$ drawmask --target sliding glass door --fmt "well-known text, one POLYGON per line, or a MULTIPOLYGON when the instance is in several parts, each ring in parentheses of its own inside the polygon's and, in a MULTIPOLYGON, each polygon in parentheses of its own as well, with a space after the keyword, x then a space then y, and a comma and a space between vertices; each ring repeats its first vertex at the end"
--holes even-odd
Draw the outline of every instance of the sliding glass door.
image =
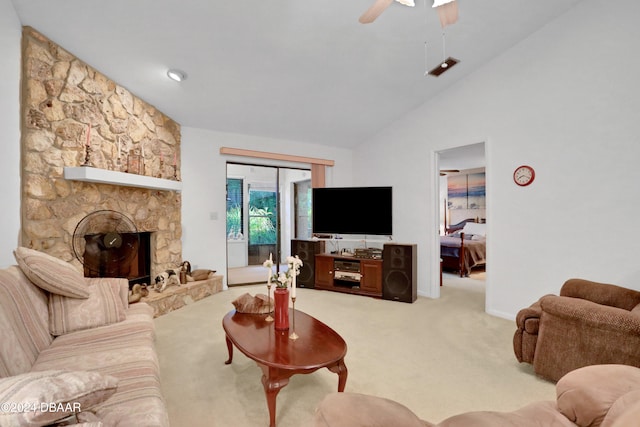
POLYGON ((283 259, 290 255, 290 242, 292 238, 304 238, 304 232, 296 230, 296 224, 306 221, 298 219, 310 215, 310 199, 296 204, 296 195, 303 192, 299 186, 309 183, 306 197, 310 197, 310 170, 233 163, 227 163, 227 281, 230 286, 234 285, 266 282, 266 272, 262 266, 263 262, 271 256, 277 269, 283 259))

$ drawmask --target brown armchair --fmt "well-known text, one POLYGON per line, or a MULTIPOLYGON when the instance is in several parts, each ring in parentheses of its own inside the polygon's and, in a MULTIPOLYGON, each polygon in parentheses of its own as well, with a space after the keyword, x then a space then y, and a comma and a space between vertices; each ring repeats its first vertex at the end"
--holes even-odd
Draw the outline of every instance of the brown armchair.
POLYGON ((535 303, 519 312, 516 318, 517 329, 513 337, 514 352, 519 362, 532 363, 536 374, 555 382, 568 372, 584 366, 600 364, 622 364, 640 367, 640 292, 613 285, 593 282, 581 279, 570 279, 561 287, 560 296, 552 295, 543 296, 535 303))

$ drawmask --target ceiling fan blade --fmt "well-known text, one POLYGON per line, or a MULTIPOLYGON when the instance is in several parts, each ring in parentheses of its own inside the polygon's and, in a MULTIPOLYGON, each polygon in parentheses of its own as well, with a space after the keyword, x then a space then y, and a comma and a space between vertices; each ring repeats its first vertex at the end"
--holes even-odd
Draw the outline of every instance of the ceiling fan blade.
POLYGON ((440 176, 445 176, 449 174, 450 173, 457 173, 461 171, 457 169, 442 169, 438 172, 440 172, 440 176))
POLYGON ((433 7, 436 8, 442 28, 448 25, 454 24, 458 19, 458 8, 457 1, 454 0, 440 5, 436 7, 435 2, 433 7))
POLYGON ((377 0, 359 19, 359 23, 366 24, 374 22, 377 17, 389 7, 394 0, 377 0))

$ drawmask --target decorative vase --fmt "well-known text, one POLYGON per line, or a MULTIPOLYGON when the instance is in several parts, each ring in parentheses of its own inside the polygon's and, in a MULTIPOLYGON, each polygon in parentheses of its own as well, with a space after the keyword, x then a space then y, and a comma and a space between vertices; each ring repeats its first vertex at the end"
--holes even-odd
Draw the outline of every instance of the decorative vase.
POLYGON ((289 289, 276 287, 274 291, 274 304, 275 308, 274 310, 275 324, 274 326, 276 330, 289 330, 289 289))

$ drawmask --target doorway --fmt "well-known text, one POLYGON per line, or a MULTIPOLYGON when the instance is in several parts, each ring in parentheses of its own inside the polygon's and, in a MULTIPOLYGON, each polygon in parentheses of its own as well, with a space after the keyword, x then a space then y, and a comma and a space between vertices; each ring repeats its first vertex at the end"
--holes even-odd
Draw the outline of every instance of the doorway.
MULTIPOLYGON (((453 236, 457 228, 462 229, 466 221, 487 224, 486 193, 486 167, 485 142, 457 147, 436 152, 439 178, 437 196, 439 220, 437 227, 440 236, 453 236)), ((484 249, 484 261, 473 262, 468 270, 456 268, 457 261, 449 251, 458 251, 449 247, 451 242, 444 242, 438 237, 438 254, 442 264, 445 268, 442 275, 442 284, 469 289, 480 289, 484 292, 486 285, 486 245, 484 249), (442 250, 446 250, 447 254, 443 255, 442 250), (444 243, 446 247, 440 246, 444 243)), ((466 236, 475 238, 469 244, 474 246, 474 257, 478 256, 475 251, 480 251, 475 246, 482 243, 480 236, 466 236)))
POLYGON ((290 255, 290 240, 301 234, 295 230, 298 223, 304 224, 304 219, 308 214, 305 203, 310 194, 311 173, 308 169, 259 165, 228 162, 227 167, 226 181, 227 189, 226 224, 227 234, 227 281, 229 286, 259 283, 266 282, 267 273, 262 265, 265 260, 272 257, 277 272, 281 269, 281 261, 290 255), (309 186, 308 194, 302 194, 306 182, 309 186), (303 201, 296 203, 297 198, 303 201))

